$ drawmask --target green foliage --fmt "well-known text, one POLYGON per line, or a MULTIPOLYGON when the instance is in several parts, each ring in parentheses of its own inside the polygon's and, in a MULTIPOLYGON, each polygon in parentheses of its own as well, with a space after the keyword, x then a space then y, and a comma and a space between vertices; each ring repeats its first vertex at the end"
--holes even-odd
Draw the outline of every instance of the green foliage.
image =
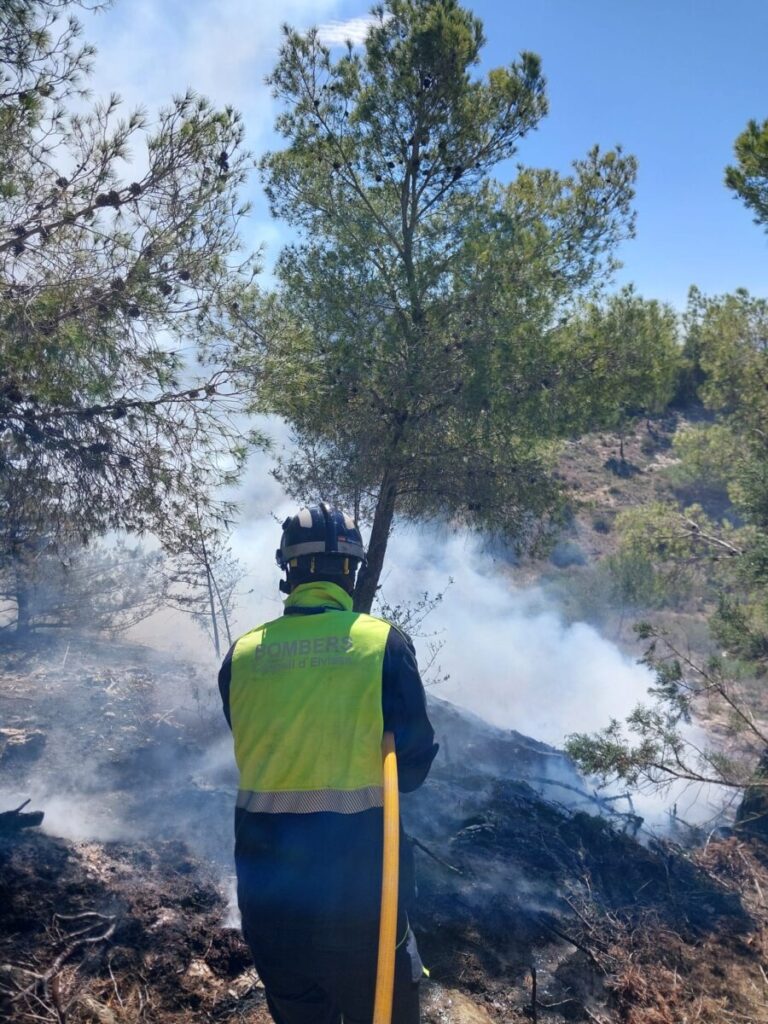
POLYGON ((714 423, 697 425, 686 429, 674 442, 682 463, 676 472, 678 479, 724 487, 733 506, 733 511, 753 528, 742 544, 744 559, 755 559, 749 552, 768 528, 768 461, 765 444, 765 425, 768 420, 768 391, 765 385, 768 375, 768 303, 741 290, 732 295, 706 298, 694 290, 689 301, 687 350, 696 363, 699 380, 698 393, 704 404, 717 418, 714 423))
POLYGON ((760 722, 749 710, 749 698, 743 679, 734 673, 731 664, 714 657, 705 665, 698 664, 663 632, 649 623, 637 626, 638 636, 650 642, 643 661, 655 672, 656 680, 649 692, 655 703, 636 707, 623 725, 615 720, 597 734, 574 734, 568 738, 566 749, 583 770, 607 779, 621 779, 632 785, 663 787, 676 780, 709 783, 727 788, 742 789, 753 781, 754 767, 768 740, 760 722), (719 744, 709 748, 691 730, 690 723, 694 713, 716 716, 721 722, 719 744))
POLYGON ((376 614, 395 625, 412 639, 419 638, 426 642, 426 657, 420 660, 420 673, 426 687, 439 685, 450 680, 450 675, 444 671, 438 659, 445 643, 439 632, 431 631, 424 625, 425 621, 442 603, 449 587, 453 585, 454 579, 449 576, 443 590, 436 593, 423 592, 413 602, 399 601, 391 603, 382 596, 381 592, 377 593, 376 614))
MULTIPOLYGON (((621 592, 648 607, 658 607, 674 598, 682 601, 688 590, 711 614, 708 626, 720 652, 701 662, 652 623, 638 626, 639 638, 649 642, 644 661, 655 672, 655 684, 648 690, 653 703, 636 708, 623 727, 615 721, 595 736, 579 734, 569 738, 568 750, 585 771, 656 787, 678 779, 748 790, 736 818, 739 826, 767 835, 768 805, 766 774, 768 743, 768 715, 763 682, 768 665, 768 449, 765 442, 768 419, 768 303, 741 290, 731 295, 707 298, 694 288, 689 295, 678 397, 684 403, 701 402, 715 420, 688 426, 674 441, 680 461, 673 474, 674 482, 722 490, 730 499, 718 516, 706 517, 700 508, 659 504, 621 514, 617 522, 622 544, 610 563, 621 592), (717 723, 717 743, 709 747, 691 728, 696 718, 717 723)), ((751 123, 736 143, 738 166, 727 169, 726 182, 754 212, 758 223, 768 223, 768 124, 751 123)))
POLYGON ((335 62, 314 31, 303 35, 289 29, 270 83, 284 108, 276 124, 286 147, 263 158, 262 172, 272 211, 298 229, 298 241, 283 251, 277 269, 280 291, 263 309, 267 347, 258 354, 262 405, 292 422, 299 453, 278 472, 290 492, 305 499, 323 494, 345 503, 372 522, 368 572, 359 579, 356 604, 371 607, 395 514, 412 519, 451 518, 488 531, 502 533, 521 546, 541 540, 559 517, 563 499, 553 473, 556 440, 584 428, 583 396, 597 386, 594 365, 562 327, 574 305, 612 269, 615 244, 633 231, 631 204, 635 162, 619 152, 592 151, 567 174, 521 167, 509 186, 495 184, 490 173, 543 118, 547 106, 539 59, 531 53, 482 77, 475 72, 483 39, 480 22, 454 0, 391 0, 378 8, 362 54, 351 49, 335 62))
POLYGON ((724 413, 743 431, 751 431, 764 421, 768 404, 768 394, 763 383, 768 362, 768 300, 751 297, 746 290, 741 289, 731 295, 698 299, 695 324, 700 363, 704 374, 701 395, 707 408, 724 413))
POLYGON ((605 535, 611 533, 613 526, 613 521, 610 517, 603 514, 595 515, 592 521, 592 528, 597 533, 605 535))
POLYGON ((224 366, 255 268, 251 259, 238 260, 238 224, 245 210, 237 196, 251 161, 242 146, 243 126, 235 110, 218 110, 192 93, 179 97, 151 123, 142 112, 121 116, 117 97, 86 107, 81 94, 94 51, 78 44, 79 23, 55 19, 71 3, 45 0, 12 0, 0 10, 0 57, 2 69, 0 172, 0 574, 9 573, 22 588, 24 571, 44 549, 55 550, 115 528, 172 536, 193 492, 213 517, 227 517, 228 510, 209 499, 215 486, 237 474, 250 441, 231 418, 241 406, 238 384, 224 366), (210 371, 181 355, 190 348, 218 361, 210 371))
POLYGON ((245 576, 243 569, 234 555, 219 524, 211 520, 200 500, 194 497, 190 507, 178 522, 173 537, 166 541, 167 558, 164 564, 164 573, 166 580, 166 603, 190 616, 210 636, 216 657, 220 658, 234 641, 233 622, 238 594, 238 588, 245 576))
POLYGON ((727 491, 735 460, 740 456, 739 446, 731 429, 722 422, 689 425, 675 434, 673 441, 673 451, 679 462, 669 473, 670 479, 677 485, 696 484, 705 487, 727 491))
POLYGON ((727 594, 721 594, 716 611, 710 621, 712 634, 718 644, 726 650, 731 658, 742 660, 754 668, 755 664, 768 663, 768 609, 763 596, 756 601, 737 599, 727 594))
MULTIPOLYGON (((716 421, 690 425, 675 438, 674 448, 681 461, 669 476, 674 483, 713 489, 727 499, 718 522, 711 525, 724 541, 735 544, 736 550, 729 552, 735 559, 734 569, 740 586, 748 593, 768 588, 766 562, 768 515, 768 463, 765 446, 765 424, 768 411, 764 381, 768 368, 766 337, 768 310, 765 300, 755 299, 742 291, 730 296, 706 298, 694 290, 689 301, 687 350, 695 363, 699 394, 716 421), (743 524, 735 533, 733 524, 743 524)), ((755 601, 748 597, 746 604, 756 608, 755 601)))
POLYGON ((672 308, 653 300, 644 300, 629 286, 601 303, 591 302, 563 329, 572 344, 575 357, 590 366, 597 386, 579 391, 578 400, 582 410, 581 417, 571 414, 577 428, 585 423, 616 429, 632 417, 657 415, 666 409, 674 396, 680 369, 681 353, 677 337, 677 318, 672 308))
POLYGON ((565 746, 566 752, 585 773, 608 779, 621 780, 631 785, 636 785, 653 774, 663 749, 663 740, 645 736, 640 743, 634 745, 627 739, 621 724, 616 720, 612 720, 608 726, 596 734, 573 734, 568 737, 565 746))
POLYGON ((708 601, 716 606, 718 590, 724 593, 735 586, 749 591, 764 587, 767 580, 764 533, 768 522, 768 462, 765 451, 765 424, 768 420, 768 399, 764 382, 768 377, 768 309, 765 300, 751 298, 745 291, 710 299, 693 289, 689 299, 684 354, 698 381, 698 395, 716 420, 688 425, 674 439, 674 451, 680 461, 668 474, 673 484, 718 490, 728 499, 718 516, 705 516, 699 508, 653 507, 632 512, 621 520, 624 534, 618 558, 629 551, 650 561, 656 579, 660 572, 665 581, 683 572, 683 577, 711 587, 708 601))
POLYGON ((726 168, 725 182, 754 215, 755 223, 765 225, 768 230, 768 119, 761 124, 751 119, 745 130, 737 137, 734 147, 737 164, 726 168))
POLYGON ((616 723, 597 735, 571 737, 569 748, 585 770, 639 784, 662 785, 677 778, 739 789, 748 786, 753 804, 766 785, 752 776, 768 741, 764 694, 752 681, 768 667, 768 561, 765 426, 768 403, 766 399, 766 303, 744 293, 707 299, 694 289, 690 297, 684 351, 689 382, 696 382, 697 395, 717 419, 688 426, 675 438, 675 453, 681 458, 671 477, 677 483, 720 489, 730 500, 718 516, 708 516, 697 506, 654 504, 622 513, 616 520, 621 546, 608 562, 620 598, 643 608, 673 607, 709 611, 710 640, 717 643, 721 652, 702 664, 656 627, 644 623, 637 632, 650 643, 645 660, 656 676, 649 693, 653 702, 637 708, 627 720, 625 730, 616 723), (691 719, 704 717, 718 722, 718 743, 710 748, 691 732, 691 719))
MULTIPOLYGON (((684 528, 678 511, 670 504, 655 502, 640 507, 627 509, 617 516, 616 530, 620 538, 619 548, 606 561, 612 578, 615 597, 623 607, 646 608, 674 607, 687 598, 693 583, 693 540, 690 530, 684 528)), ((701 513, 695 509, 688 513, 701 513)))

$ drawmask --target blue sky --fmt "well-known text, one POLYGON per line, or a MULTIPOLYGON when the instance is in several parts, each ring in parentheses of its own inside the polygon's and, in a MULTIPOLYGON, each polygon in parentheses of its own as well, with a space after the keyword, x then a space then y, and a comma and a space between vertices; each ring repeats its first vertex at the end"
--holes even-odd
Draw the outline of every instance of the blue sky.
POLYGON ((723 168, 732 158, 732 143, 749 118, 768 119, 768 2, 760 0, 586 0, 536 0, 535 4, 478 0, 471 6, 484 22, 488 39, 485 57, 489 65, 506 62, 510 52, 524 47, 540 54, 549 84, 551 113, 535 136, 521 144, 521 160, 565 170, 569 161, 596 142, 608 147, 618 143, 639 158, 637 238, 624 247, 622 279, 635 281, 642 293, 681 305, 691 282, 712 293, 743 286, 761 294, 768 292, 768 238, 723 185, 723 168))
MULTIPOLYGON (((758 294, 768 294, 768 236, 723 186, 723 169, 731 158, 733 140, 750 118, 768 118, 768 2, 761 0, 579 0, 537 0, 526 3, 476 0, 468 5, 483 19, 488 40, 483 59, 486 67, 506 63, 524 48, 539 52, 548 81, 551 112, 538 131, 520 144, 519 161, 563 170, 595 142, 606 148, 618 143, 639 158, 637 238, 623 246, 619 282, 634 281, 641 293, 683 306, 688 286, 694 283, 710 294, 743 286, 758 294)), ((279 4, 256 0, 119 0, 109 12, 87 19, 87 34, 100 48, 94 92, 118 91, 129 103, 154 108, 190 83, 220 103, 232 102, 244 112, 251 146, 258 154, 276 143, 271 130, 276 109, 262 80, 275 60, 281 23, 325 25, 328 37, 359 34, 367 6, 354 0, 284 0, 279 4)), ((252 243, 264 242, 273 255, 284 237, 284 228, 270 220, 255 175, 251 187, 255 210, 247 232, 252 243)))

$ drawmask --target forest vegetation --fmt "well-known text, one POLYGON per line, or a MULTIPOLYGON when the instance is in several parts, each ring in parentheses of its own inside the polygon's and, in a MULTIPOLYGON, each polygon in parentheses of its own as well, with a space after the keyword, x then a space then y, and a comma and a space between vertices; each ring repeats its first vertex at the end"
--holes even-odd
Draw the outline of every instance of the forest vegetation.
MULTIPOLYGON (((115 636, 163 607, 189 613, 210 634, 217 657, 231 644, 242 571, 229 542, 240 513, 235 497, 250 453, 270 448, 263 415, 279 417, 291 428, 291 447, 275 454, 275 475, 288 496, 304 503, 325 498, 349 508, 370 533, 368 562, 353 595, 357 610, 415 615, 379 593, 390 537, 407 522, 470 531, 503 553, 511 573, 549 588, 570 616, 612 629, 656 674, 647 702, 595 733, 570 735, 566 752, 586 775, 647 791, 681 781, 708 784, 734 797, 736 836, 768 837, 768 296, 702 293, 693 281, 684 311, 614 282, 619 246, 634 235, 636 159, 619 148, 574 154, 569 173, 526 165, 526 139, 547 121, 547 85, 540 56, 526 51, 503 67, 480 72, 484 26, 459 0, 387 0, 374 9, 365 45, 332 52, 317 32, 286 28, 269 84, 279 104, 275 149, 251 155, 239 112, 214 105, 191 89, 151 116, 87 94, 95 51, 82 40, 77 11, 101 7, 97 0, 5 0, 0 12, 0 638, 7 650, 32 650, 53 632, 115 636), (257 179, 290 240, 277 255, 272 279, 261 277, 262 255, 243 246, 248 189, 257 179)), ((755 219, 755 231, 768 230, 768 119, 733 126, 734 156, 722 183, 755 219)))
MULTIPOLYGON (((671 436, 670 494, 617 516, 612 549, 597 569, 612 596, 639 613, 684 605, 694 590, 708 609, 710 635, 723 654, 686 665, 658 622, 641 626, 661 678, 657 704, 632 716, 633 746, 614 722, 600 738, 573 737, 570 750, 586 768, 630 779, 682 772, 743 788, 765 741, 755 708, 742 703, 744 681, 764 672, 768 647, 768 463, 765 456, 768 305, 744 292, 710 298, 693 287, 684 313, 611 284, 618 243, 633 234, 635 160, 619 150, 577 156, 570 176, 521 164, 508 185, 492 177, 495 167, 518 153, 548 111, 540 59, 530 52, 484 76, 474 71, 485 39, 479 19, 455 1, 394 0, 375 10, 365 47, 334 58, 317 34, 288 29, 269 83, 282 108, 275 126, 284 146, 255 160, 244 148, 241 118, 189 91, 157 115, 122 111, 117 97, 85 99, 93 50, 81 41, 75 3, 18 0, 3 7, 0 289, 0 585, 8 613, 4 635, 83 625, 121 629, 166 604, 185 609, 209 626, 217 653, 232 639, 230 621, 240 573, 226 542, 238 512, 224 487, 237 481, 250 449, 269 442, 249 424, 249 412, 277 413, 292 426, 294 443, 275 471, 288 494, 306 502, 324 496, 348 506, 371 530, 368 565, 357 584, 356 606, 369 610, 376 598, 389 538, 398 522, 446 521, 498 540, 528 558, 544 557, 579 509, 561 471, 562 446, 602 429, 618 434, 617 479, 633 474, 624 450, 624 433, 672 415, 686 420, 671 436), (259 287, 257 255, 241 251, 247 172, 258 165, 272 211, 296 232, 277 259, 274 288, 259 287), (705 764, 680 761, 684 741, 678 728, 705 698, 724 700, 750 755, 737 765, 722 752, 703 752, 705 764)), ((765 225, 768 126, 751 121, 737 139, 724 183, 765 225)))

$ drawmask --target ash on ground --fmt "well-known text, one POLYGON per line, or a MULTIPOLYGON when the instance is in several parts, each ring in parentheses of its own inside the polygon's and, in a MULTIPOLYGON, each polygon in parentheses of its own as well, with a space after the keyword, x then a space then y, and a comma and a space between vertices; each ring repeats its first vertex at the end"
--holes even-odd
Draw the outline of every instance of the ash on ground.
MULTIPOLYGON (((231 905, 232 806, 236 785, 229 734, 221 716, 213 673, 181 665, 144 648, 74 641, 0 655, 0 812, 32 799, 13 824, 0 818, 0 1008, 8 1020, 107 1024, 269 1021, 262 989, 234 923, 231 905), (47 812, 42 827, 22 827, 25 810, 47 812)), ((642 1024, 767 1020, 768 981, 763 966, 768 928, 768 859, 765 846, 733 836, 700 843, 639 839, 640 822, 629 804, 600 798, 559 751, 519 734, 494 728, 443 701, 431 701, 431 714, 442 748, 426 786, 403 800, 404 823, 415 847, 420 894, 414 925, 431 978, 423 986, 425 1024, 542 1021, 588 1021, 642 1024)))

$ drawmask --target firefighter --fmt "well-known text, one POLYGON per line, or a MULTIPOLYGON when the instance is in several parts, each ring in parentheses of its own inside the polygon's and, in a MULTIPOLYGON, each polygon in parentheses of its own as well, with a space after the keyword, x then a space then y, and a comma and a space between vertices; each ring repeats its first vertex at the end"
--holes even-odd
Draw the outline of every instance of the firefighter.
MULTIPOLYGON (((409 792, 423 784, 437 750, 412 643, 404 633, 386 621, 351 610, 355 575, 366 558, 360 532, 351 516, 322 503, 286 519, 276 558, 287 577, 279 587, 288 594, 283 615, 240 636, 228 653, 218 676, 224 712, 232 731, 240 781, 235 814, 235 858, 243 931, 264 987, 271 1015, 279 1024, 371 1024, 375 986, 383 836, 381 742, 384 730, 394 732, 401 792, 409 792)), ((393 1023, 418 1024, 421 963, 407 914, 415 895, 412 849, 402 834, 393 1023)))

